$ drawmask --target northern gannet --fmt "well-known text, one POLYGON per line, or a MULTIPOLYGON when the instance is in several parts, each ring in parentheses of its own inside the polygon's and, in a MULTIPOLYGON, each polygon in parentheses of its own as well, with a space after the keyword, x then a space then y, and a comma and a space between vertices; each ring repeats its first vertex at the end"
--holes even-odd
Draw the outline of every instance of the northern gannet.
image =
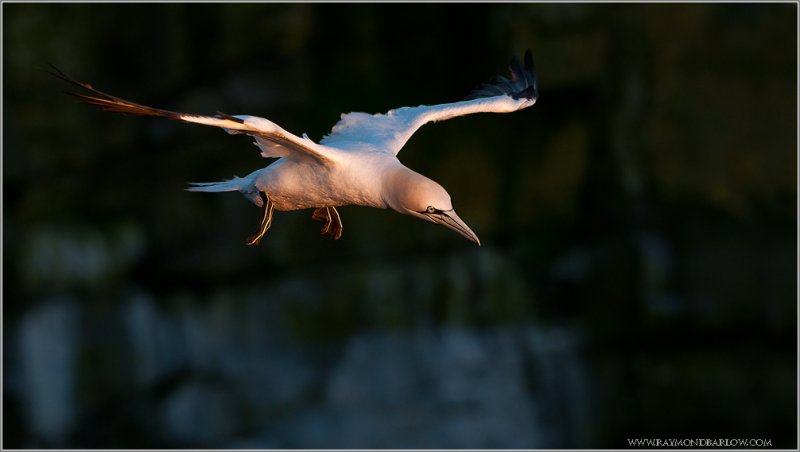
POLYGON ((184 122, 220 127, 230 134, 245 134, 253 137, 264 158, 278 158, 272 163, 245 176, 219 182, 190 183, 189 191, 208 192, 238 191, 263 209, 258 231, 246 240, 247 245, 257 245, 271 225, 274 210, 283 211, 315 208, 312 218, 325 223, 321 232, 336 240, 340 238, 343 227, 336 206, 353 205, 387 208, 447 227, 479 245, 479 238, 455 213, 448 193, 440 184, 406 167, 396 156, 416 130, 425 124, 481 112, 507 113, 533 106, 537 99, 537 77, 530 49, 524 55, 524 67, 514 56, 509 67, 511 80, 498 75, 493 83, 481 85, 461 101, 430 106, 402 107, 377 114, 355 112, 343 114, 330 133, 317 143, 304 134, 300 137, 288 132, 266 118, 244 115, 228 115, 220 112, 211 116, 174 112, 141 105, 96 90, 89 84, 74 80, 52 66, 52 74, 87 91, 89 95, 68 93, 104 111, 145 116, 157 116, 184 122))

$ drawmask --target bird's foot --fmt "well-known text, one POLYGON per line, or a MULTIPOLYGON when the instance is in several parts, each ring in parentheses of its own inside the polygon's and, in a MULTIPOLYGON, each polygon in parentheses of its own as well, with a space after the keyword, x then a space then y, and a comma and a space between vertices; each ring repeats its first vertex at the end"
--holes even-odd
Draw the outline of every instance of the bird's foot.
POLYGON ((325 222, 325 223, 321 230, 321 234, 330 236, 333 240, 337 240, 342 236, 343 226, 338 211, 332 206, 326 207, 317 208, 312 215, 312 219, 319 221, 325 222))
POLYGON ((274 207, 274 205, 265 192, 260 192, 259 194, 263 202, 263 207, 262 205, 263 212, 258 231, 247 239, 246 244, 251 246, 258 245, 261 240, 271 226, 274 207))

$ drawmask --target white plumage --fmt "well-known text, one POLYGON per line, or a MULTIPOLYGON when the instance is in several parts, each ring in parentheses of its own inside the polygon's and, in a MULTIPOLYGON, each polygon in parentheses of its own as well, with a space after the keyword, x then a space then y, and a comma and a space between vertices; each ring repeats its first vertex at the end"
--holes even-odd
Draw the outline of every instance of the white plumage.
POLYGON ((342 228, 336 206, 357 205, 391 209, 445 226, 480 245, 478 237, 454 212, 449 195, 438 183, 407 168, 396 157, 410 137, 423 125, 474 113, 508 113, 532 106, 537 100, 536 74, 531 53, 527 50, 523 67, 517 58, 513 58, 510 66, 511 78, 497 77, 494 83, 483 85, 468 96, 468 100, 431 106, 401 107, 380 115, 357 112, 343 114, 330 133, 317 143, 304 134, 298 137, 269 120, 255 116, 218 114, 213 116, 179 113, 140 105, 96 90, 91 85, 73 80, 54 68, 53 74, 88 91, 92 95, 72 94, 86 102, 107 111, 136 115, 159 116, 179 121, 219 127, 232 134, 245 134, 253 136, 263 158, 278 158, 269 165, 247 175, 220 182, 195 183, 187 190, 209 192, 238 191, 264 209, 258 232, 248 239, 248 244, 257 244, 271 225, 273 210, 283 211, 312 208, 316 209, 312 218, 325 222, 322 232, 336 239, 341 236, 342 228))

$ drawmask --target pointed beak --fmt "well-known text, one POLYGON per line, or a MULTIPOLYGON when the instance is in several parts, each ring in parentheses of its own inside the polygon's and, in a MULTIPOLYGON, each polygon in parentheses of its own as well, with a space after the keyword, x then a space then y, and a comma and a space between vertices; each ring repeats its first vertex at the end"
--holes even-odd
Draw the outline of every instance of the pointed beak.
POLYGON ((480 246, 480 241, 476 234, 458 217, 454 210, 450 210, 445 212, 429 214, 425 212, 425 216, 433 222, 446 227, 458 233, 464 237, 480 246))

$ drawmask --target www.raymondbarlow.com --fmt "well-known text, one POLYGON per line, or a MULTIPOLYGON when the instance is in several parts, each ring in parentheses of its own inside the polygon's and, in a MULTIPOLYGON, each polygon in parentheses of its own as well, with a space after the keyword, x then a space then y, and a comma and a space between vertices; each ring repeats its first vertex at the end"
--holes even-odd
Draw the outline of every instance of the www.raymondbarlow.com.
POLYGON ((721 439, 697 438, 670 439, 654 438, 628 438, 627 440, 629 447, 673 447, 688 448, 692 447, 711 448, 721 448, 772 447, 772 440, 756 438, 744 439, 739 438, 721 439))

